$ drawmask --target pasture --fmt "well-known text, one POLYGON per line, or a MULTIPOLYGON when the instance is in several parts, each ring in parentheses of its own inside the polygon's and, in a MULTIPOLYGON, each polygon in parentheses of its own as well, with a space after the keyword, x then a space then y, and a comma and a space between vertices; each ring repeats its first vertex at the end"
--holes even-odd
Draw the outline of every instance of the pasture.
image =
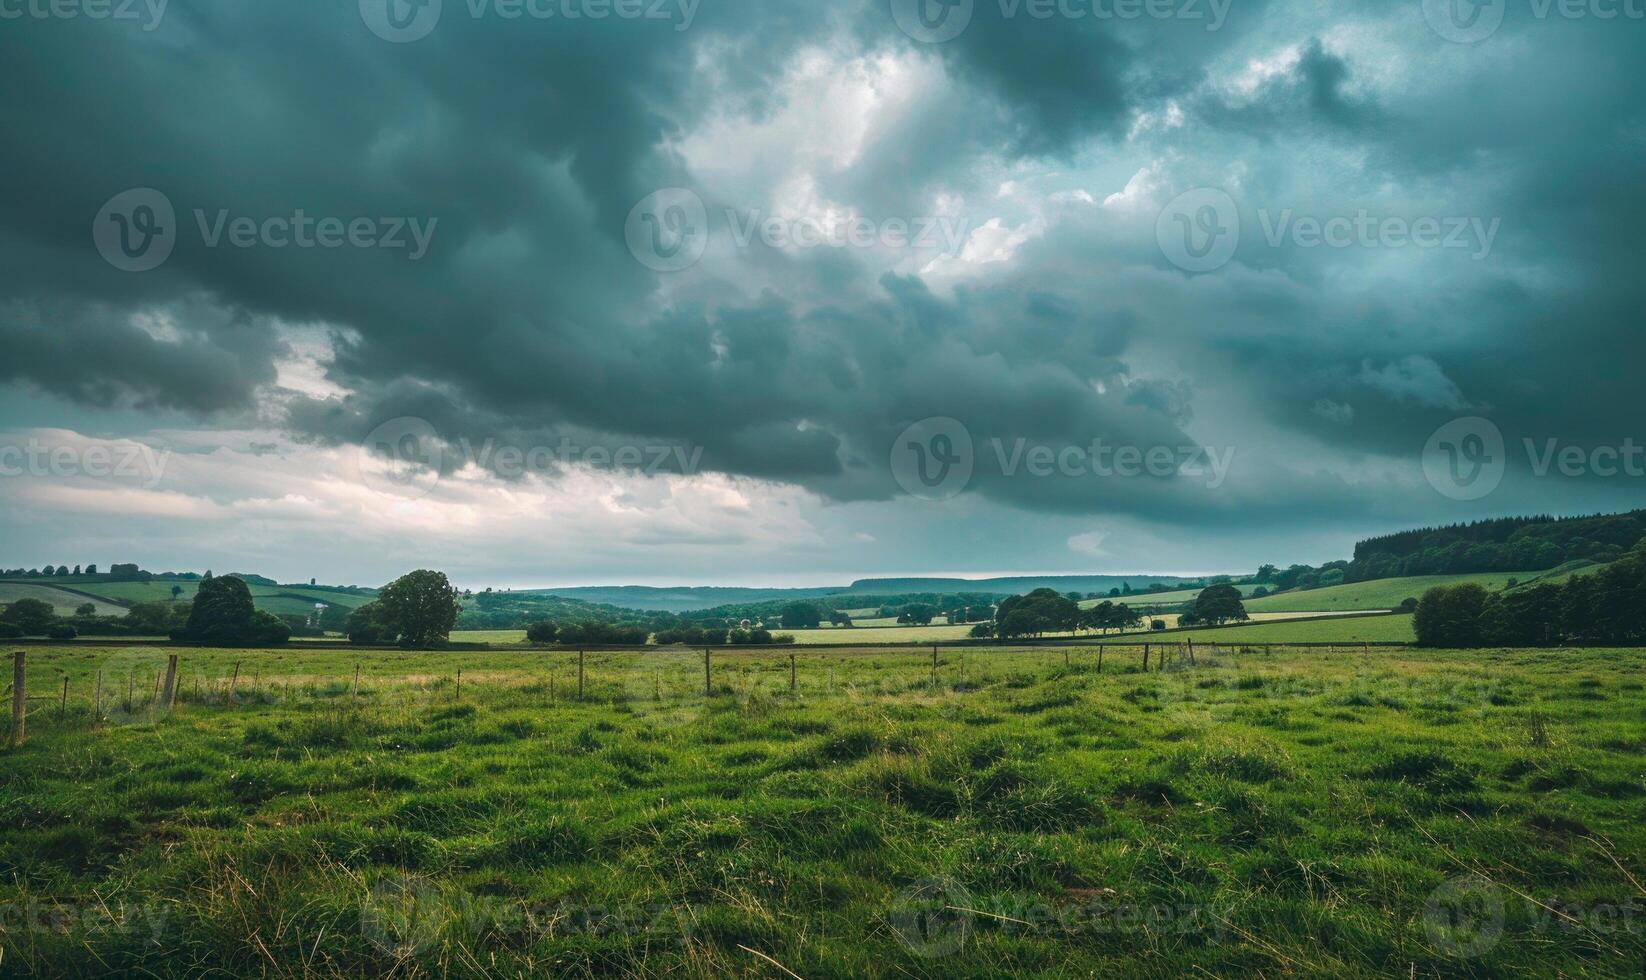
MULTIPOLYGON (((126 607, 138 602, 193 601, 199 582, 162 580, 140 581, 109 581, 101 577, 63 576, 59 577, 0 581, 0 604, 28 595, 52 601, 62 614, 70 613, 78 603, 92 601, 99 606, 98 615, 121 615, 126 607), (171 593, 174 586, 180 590, 176 597, 171 593), (44 590, 40 595, 23 590, 44 590)), ((315 587, 293 586, 273 586, 251 583, 247 585, 257 608, 271 613, 302 615, 312 613, 317 601, 352 609, 371 600, 371 596, 315 587)))
POLYGON ((0 764, 0 963, 7 975, 740 976, 1619 975, 1646 961, 1646 683, 1646 651, 1213 651, 1142 666, 1141 649, 1084 649, 944 650, 875 651, 715 651, 706 695, 701 653, 679 650, 587 655, 580 697, 576 652, 245 651, 181 649, 180 701, 169 714, 154 711, 147 692, 167 650, 44 646, 29 651, 30 737, 0 764))
POLYGON ((64 617, 71 616, 80 605, 90 602, 96 607, 96 615, 123 615, 125 611, 123 607, 103 599, 52 586, 18 581, 0 581, 0 605, 7 605, 22 599, 37 599, 51 604, 56 615, 64 617))
POLYGON ((1289 592, 1243 601, 1248 612, 1351 611, 1394 610, 1406 598, 1420 598, 1430 588, 1468 583, 1478 584, 1489 591, 1500 591, 1512 580, 1526 584, 1546 573, 1531 571, 1407 577, 1358 582, 1309 590, 1289 592))

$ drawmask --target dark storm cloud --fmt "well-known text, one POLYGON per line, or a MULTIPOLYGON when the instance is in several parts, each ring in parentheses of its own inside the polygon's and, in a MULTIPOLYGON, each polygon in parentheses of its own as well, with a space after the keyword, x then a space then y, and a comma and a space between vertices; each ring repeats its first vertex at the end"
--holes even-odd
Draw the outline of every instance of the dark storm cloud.
MULTIPOLYGON (((95 22, 8 25, 0 49, 14 95, 0 105, 0 149, 0 376, 92 404, 244 413, 274 376, 273 319, 338 329, 331 380, 354 393, 347 399, 296 398, 286 422, 304 438, 352 443, 389 417, 424 417, 448 440, 653 442, 702 447, 704 468, 800 483, 837 500, 882 500, 901 494, 885 463, 902 428, 929 415, 963 419, 978 442, 1190 446, 1197 399, 1215 383, 1241 390, 1249 423, 1334 443, 1345 453, 1410 457, 1439 423, 1463 411, 1490 411, 1511 426, 1614 439, 1638 417, 1636 385, 1618 365, 1640 363, 1643 116, 1638 94, 1646 77, 1636 25, 1511 23, 1480 47, 1452 46, 1427 31, 1412 4, 1374 8, 1394 26, 1392 45, 1434 73, 1434 85, 1381 84, 1371 56, 1282 4, 1236 4, 1226 26, 1005 18, 991 0, 959 39, 925 48, 895 32, 884 5, 704 3, 690 31, 643 21, 512 22, 471 18, 451 0, 439 29, 415 44, 387 44, 368 32, 351 2, 221 6, 176 0, 153 35, 95 22), (1254 225, 1219 284, 1165 276, 1150 234, 1119 246, 1100 220, 1086 237, 1055 229, 981 280, 937 294, 922 273, 887 271, 848 251, 791 254, 755 245, 723 265, 672 278, 648 271, 624 247, 624 216, 656 187, 694 184, 680 141, 706 119, 779 113, 778 81, 796 52, 842 28, 872 52, 916 53, 941 67, 945 83, 911 108, 905 131, 869 143, 853 166, 817 177, 822 191, 875 213, 919 214, 950 183, 987 201, 981 170, 1119 157, 1136 114, 1179 99, 1189 123, 1128 154, 1198 163, 1208 184, 1237 165, 1245 175, 1243 204, 1332 213, 1392 185, 1410 193, 1391 207, 1504 217, 1505 233, 1489 262, 1428 263, 1361 279, 1368 254, 1265 247, 1254 225), (279 217, 300 208, 315 216, 419 219, 438 223, 425 258, 382 249, 207 248, 193 212, 279 217), (86 231, 104 200, 129 187, 156 187, 177 206, 180 238, 166 265, 142 275, 114 271, 93 250, 86 231), (1296 46, 1291 67, 1237 99, 1214 78, 1267 49, 1296 46), (1167 347, 1184 371, 1140 364, 1137 347, 1167 347), (172 338, 131 321, 183 308, 172 338), (1499 53, 1515 43, 1538 59, 1536 72, 1499 53), (766 286, 749 296, 737 271, 766 286)), ((1058 514, 1115 510, 1188 523, 1238 511, 1257 520, 1371 511, 1378 491, 1302 467, 1270 469, 1212 496, 1152 479, 1110 484, 979 475, 976 492, 1058 514)), ((707 194, 711 210, 749 204, 707 194)))

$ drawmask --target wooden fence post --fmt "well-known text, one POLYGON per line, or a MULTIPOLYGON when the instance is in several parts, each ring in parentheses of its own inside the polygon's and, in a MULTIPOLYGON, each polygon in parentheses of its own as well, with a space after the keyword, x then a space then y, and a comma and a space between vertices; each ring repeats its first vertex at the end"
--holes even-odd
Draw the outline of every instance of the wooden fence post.
POLYGON ((358 698, 360 675, 360 666, 357 662, 354 673, 353 687, 351 693, 351 701, 357 702, 358 698))
POLYGON ((1191 637, 1187 643, 1187 654, 1189 663, 1192 665, 1196 664, 1193 641, 1191 637))
POLYGON ((797 692, 797 677, 796 654, 791 651, 790 656, 790 669, 791 667, 790 687, 791 693, 797 692))
POLYGON ((1147 673, 1149 668, 1150 644, 1145 643, 1143 649, 1143 672, 1147 673))
POLYGON ((9 747, 16 747, 23 743, 25 736, 26 706, 26 652, 17 650, 14 655, 12 721, 9 742, 9 747))
POLYGON ((457 667, 456 674, 454 692, 454 702, 460 701, 461 689, 461 667, 457 667))
POLYGON ((584 698, 585 690, 585 651, 580 648, 578 655, 578 697, 580 701, 584 698))
POLYGON ((1100 644, 1098 647, 1097 672, 1101 675, 1103 662, 1104 646, 1100 644))
POLYGON ((237 689, 238 675, 240 667, 240 662, 236 661, 233 667, 229 689, 229 694, 228 701, 231 707, 237 705, 237 689))
POLYGON ((93 724, 101 721, 101 670, 96 672, 94 687, 93 712, 93 724))
POLYGON ((705 647, 704 656, 704 663, 705 697, 711 696, 710 649, 705 647))
POLYGON ((171 710, 175 701, 176 685, 176 675, 178 663, 178 655, 172 654, 168 658, 165 674, 165 679, 162 691, 161 706, 167 711, 171 710))
POLYGON ((62 685, 59 708, 58 719, 61 720, 65 717, 66 711, 66 703, 69 684, 69 679, 65 674, 62 685))
POLYGON ((937 646, 934 643, 932 647, 931 668, 931 682, 934 689, 937 684, 938 656, 937 646))

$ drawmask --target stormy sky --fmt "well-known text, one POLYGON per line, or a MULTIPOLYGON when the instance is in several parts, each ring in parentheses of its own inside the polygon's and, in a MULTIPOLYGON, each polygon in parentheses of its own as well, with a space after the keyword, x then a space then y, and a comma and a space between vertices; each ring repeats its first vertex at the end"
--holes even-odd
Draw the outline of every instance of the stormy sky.
POLYGON ((155 570, 212 568, 365 585, 426 565, 469 585, 620 583, 831 584, 874 574, 1233 571, 1346 557, 1355 538, 1421 524, 1521 513, 1582 513, 1639 507, 1646 473, 1640 387, 1646 208, 1646 1, 1364 0, 420 0, 58 0, 0 1, 0 460, 0 566, 135 561, 155 570))

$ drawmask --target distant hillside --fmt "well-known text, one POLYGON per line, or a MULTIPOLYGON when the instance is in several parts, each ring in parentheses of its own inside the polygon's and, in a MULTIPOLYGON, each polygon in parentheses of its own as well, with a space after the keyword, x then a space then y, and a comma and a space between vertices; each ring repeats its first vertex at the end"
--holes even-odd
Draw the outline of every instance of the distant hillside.
POLYGON ((858 580, 851 585, 848 591, 855 594, 870 595, 917 593, 950 594, 964 592, 978 592, 1011 595, 1025 594, 1038 588, 1051 588, 1060 592, 1103 593, 1129 585, 1133 591, 1141 591, 1154 583, 1174 587, 1203 580, 1199 578, 1164 575, 1133 574, 1117 575, 1021 576, 980 579, 942 578, 891 578, 858 580))
POLYGON ((955 595, 966 593, 1008 596, 1047 587, 1063 592, 1105 593, 1127 584, 1139 591, 1154 583, 1174 587, 1201 580, 1181 576, 1141 575, 1115 575, 1026 576, 983 579, 945 578, 905 578, 861 579, 848 586, 792 588, 595 586, 518 590, 511 594, 551 596, 644 611, 691 612, 745 604, 836 597, 840 608, 847 608, 844 600, 863 599, 868 606, 878 605, 876 597, 922 594, 955 595))
POLYGON ((1646 510, 1626 513, 1565 518, 1542 516, 1494 519, 1450 526, 1415 529, 1361 541, 1355 546, 1354 560, 1345 567, 1345 580, 1351 582, 1403 576, 1551 569, 1572 561, 1613 562, 1646 534, 1646 510))
POLYGON ((549 596, 642 611, 688 612, 735 604, 795 599, 817 598, 847 592, 846 587, 829 587, 786 589, 776 588, 599 586, 525 590, 515 590, 510 594, 549 596))

